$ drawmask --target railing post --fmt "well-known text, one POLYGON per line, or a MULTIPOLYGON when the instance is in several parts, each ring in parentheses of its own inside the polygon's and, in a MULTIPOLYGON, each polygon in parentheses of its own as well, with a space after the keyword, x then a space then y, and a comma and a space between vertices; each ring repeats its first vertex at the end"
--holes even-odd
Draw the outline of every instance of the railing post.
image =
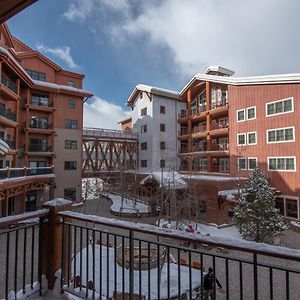
MULTIPOLYGON (((54 199, 45 203, 42 207, 49 209, 48 222, 43 223, 43 243, 42 247, 43 251, 43 272, 46 276, 48 281, 48 288, 53 289, 56 278, 55 274, 57 270, 61 268, 63 255, 62 250, 63 230, 61 222, 61 218, 58 214, 59 212, 67 210, 72 210, 72 201, 60 198, 58 199, 54 199)), ((70 242, 70 233, 65 227, 64 234, 64 245, 68 248, 68 242, 70 242)), ((64 255, 64 260, 71 260, 71 257, 64 255)), ((68 270, 64 269, 65 273, 60 275, 64 278, 68 270)), ((71 262, 66 265, 70 266, 71 262)))
POLYGON ((254 281, 254 300, 258 300, 258 281, 257 264, 257 255, 255 252, 253 255, 253 265, 254 281))

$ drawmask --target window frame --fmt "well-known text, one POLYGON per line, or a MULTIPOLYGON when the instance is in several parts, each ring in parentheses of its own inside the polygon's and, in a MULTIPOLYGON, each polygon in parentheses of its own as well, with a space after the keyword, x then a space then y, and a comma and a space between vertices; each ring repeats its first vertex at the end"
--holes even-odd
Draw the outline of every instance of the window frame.
POLYGON ((246 109, 240 109, 236 111, 236 115, 237 121, 238 123, 246 121, 246 109), (239 120, 239 116, 238 118, 239 114, 239 112, 240 112, 243 111, 244 113, 244 119, 243 120, 239 120))
POLYGON ((166 114, 166 107, 162 105, 160 105, 160 114, 166 114))
POLYGON ((76 109, 76 100, 74 99, 68 99, 68 108, 72 109, 76 109))
POLYGON ((141 160, 140 162, 141 168, 147 168, 148 167, 147 164, 147 160, 141 160))
POLYGON ((146 133, 147 131, 147 124, 143 124, 145 125, 141 125, 141 133, 146 133))
POLYGON ((250 106, 252 107, 247 107, 246 110, 246 116, 247 122, 249 119, 249 121, 257 119, 256 118, 256 106, 250 106), (249 118, 248 116, 248 112, 250 109, 254 109, 254 117, 253 118, 249 118))
POLYGON ((64 188, 64 198, 68 200, 75 201, 76 201, 77 191, 76 187, 71 187, 73 188, 64 188), (69 191, 70 193, 70 191, 75 192, 74 196, 75 196, 73 200, 70 196, 69 199, 66 195, 67 193, 65 192, 69 191))
POLYGON ((296 160, 296 156, 268 156, 267 159, 267 163, 268 171, 271 172, 296 172, 297 170, 296 160), (285 159, 285 169, 277 169, 277 160, 280 159, 285 159), (286 160, 289 159, 294 159, 294 169, 286 169, 286 160), (270 159, 276 159, 276 169, 270 169, 270 159))
POLYGON ((255 131, 251 131, 253 132, 247 132, 247 142, 246 140, 247 144, 247 145, 252 146, 253 145, 257 145, 257 132, 255 131), (251 134, 255 134, 255 143, 249 143, 249 135, 251 134))
POLYGON ((238 159, 238 163, 237 167, 238 171, 247 171, 247 158, 243 157, 239 158, 238 159), (240 166, 240 160, 245 160, 245 169, 241 169, 240 166))
POLYGON ((237 146, 246 146, 247 144, 247 133, 237 133, 237 146), (245 144, 240 144, 239 141, 239 136, 240 136, 243 135, 245 139, 245 144))
POLYGON ((147 114, 147 106, 141 109, 141 117, 148 115, 147 114))
POLYGON ((65 128, 70 129, 78 129, 78 120, 70 119, 65 119, 65 128), (71 127, 67 126, 67 124, 70 120, 70 126, 71 127), (75 125, 76 123, 76 127, 75 125))
POLYGON ((247 160, 247 169, 251 171, 256 169, 258 165, 257 163, 258 161, 257 157, 248 157, 247 160), (255 163, 255 168, 250 168, 250 165, 249 160, 255 160, 256 164, 255 163))
POLYGON ((160 141, 160 150, 166 150, 166 142, 164 141, 160 141), (161 146, 164 145, 163 147, 161 146))
POLYGON ((67 171, 72 171, 77 170, 77 161, 75 160, 76 161, 72 160, 73 161, 69 160, 71 161, 64 161, 64 170, 67 171), (67 165, 70 164, 70 165, 68 168, 67 165))
POLYGON ((300 214, 300 206, 299 197, 295 196, 285 195, 280 195, 275 198, 277 199, 282 199, 283 201, 283 217, 287 219, 295 220, 299 220, 300 214), (287 200, 292 200, 297 201, 297 209, 298 219, 296 218, 291 217, 287 215, 287 203, 286 205, 287 200))
POLYGON ((78 148, 78 141, 76 140, 65 140, 65 149, 70 150, 77 150, 78 148), (69 146, 66 145, 70 144, 69 145, 69 146), (76 145, 76 147, 73 146, 76 145))
POLYGON ((289 97, 287 98, 286 98, 274 101, 268 102, 265 104, 266 116, 267 117, 277 116, 280 115, 294 112, 294 97, 289 97), (268 114, 268 105, 275 104, 280 102, 284 102, 284 101, 288 100, 291 99, 292 109, 291 111, 276 113, 276 112, 272 114, 268 114))
POLYGON ((160 168, 165 168, 165 159, 161 159, 160 162, 160 168))
POLYGON ((139 145, 141 146, 141 151, 147 150, 147 142, 143 142, 139 145), (144 147, 143 148, 143 146, 144 146, 144 147))
POLYGON ((160 132, 166 132, 166 124, 164 123, 160 123, 160 132))
MULTIPOLYGON (((267 144, 284 143, 295 142, 295 126, 288 126, 290 127, 277 128, 267 129, 266 134, 266 136, 267 144), (275 131, 275 140, 277 136, 276 135, 276 131, 283 130, 285 131, 287 129, 292 129, 293 131, 293 139, 291 140, 273 141, 269 141, 269 132, 274 131, 275 131)), ((284 135, 285 137, 285 133, 284 131, 284 135)))

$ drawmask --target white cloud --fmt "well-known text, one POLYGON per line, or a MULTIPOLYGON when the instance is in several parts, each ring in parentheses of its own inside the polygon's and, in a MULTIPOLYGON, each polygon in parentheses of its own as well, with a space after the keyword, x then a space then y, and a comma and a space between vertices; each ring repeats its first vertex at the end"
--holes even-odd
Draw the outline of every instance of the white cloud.
POLYGON ((121 43, 134 44, 143 51, 143 47, 151 47, 155 50, 167 49, 176 65, 165 67, 169 69, 178 70, 185 76, 200 72, 208 65, 219 65, 236 70, 238 75, 257 75, 266 73, 297 72, 300 68, 300 62, 298 58, 300 47, 300 41, 298 34, 300 2, 296 0, 283 1, 279 0, 253 0, 249 1, 233 0, 222 1, 218 0, 156 0, 139 2, 135 0, 76 0, 77 5, 73 4, 71 6, 85 16, 87 22, 101 38, 106 34, 112 39, 117 39, 118 43, 111 43, 115 47, 121 43), (88 2, 93 8, 83 7, 82 3, 88 2), (111 12, 119 12, 119 17, 112 17, 111 12))
POLYGON ((93 11, 94 5, 94 1, 92 0, 79 0, 75 2, 77 3, 71 3, 68 9, 62 16, 71 21, 75 21, 77 20, 82 21, 86 19, 91 13, 93 11))
POLYGON ((84 126, 87 127, 103 128, 110 129, 120 129, 120 124, 116 124, 124 117, 130 113, 125 111, 121 107, 115 104, 109 102, 98 97, 93 97, 94 101, 91 103, 86 103, 84 106, 84 112, 83 116, 84 120, 84 126))
POLYGON ((70 47, 67 46, 52 48, 46 46, 41 43, 38 43, 36 46, 37 50, 44 53, 49 54, 53 54, 51 55, 55 56, 65 63, 69 68, 74 69, 78 69, 79 67, 75 62, 71 55, 71 51, 70 47))

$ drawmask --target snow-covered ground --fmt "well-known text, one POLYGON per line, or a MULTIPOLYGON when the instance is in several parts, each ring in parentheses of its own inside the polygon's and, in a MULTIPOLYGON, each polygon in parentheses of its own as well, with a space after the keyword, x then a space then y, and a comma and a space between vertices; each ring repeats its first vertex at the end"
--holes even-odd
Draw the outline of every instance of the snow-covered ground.
MULTIPOLYGON (((221 228, 213 225, 208 225, 200 223, 195 224, 197 223, 192 222, 184 221, 186 222, 181 222, 178 226, 178 230, 185 231, 188 229, 188 225, 191 224, 194 230, 198 233, 202 235, 207 235, 215 237, 220 237, 233 239, 240 240, 244 240, 238 231, 238 230, 234 225, 230 226, 222 227, 221 228)), ((162 226, 167 227, 171 229, 176 229, 176 222, 174 221, 169 222, 168 220, 161 220, 160 223, 161 228, 162 226)))
POLYGON ((106 193, 102 195, 104 195, 109 198, 112 202, 111 211, 117 213, 123 213, 127 215, 130 214, 138 214, 149 213, 150 209, 148 205, 144 203, 139 201, 135 201, 131 199, 125 198, 124 197, 122 202, 122 196, 115 194, 110 193, 106 193))

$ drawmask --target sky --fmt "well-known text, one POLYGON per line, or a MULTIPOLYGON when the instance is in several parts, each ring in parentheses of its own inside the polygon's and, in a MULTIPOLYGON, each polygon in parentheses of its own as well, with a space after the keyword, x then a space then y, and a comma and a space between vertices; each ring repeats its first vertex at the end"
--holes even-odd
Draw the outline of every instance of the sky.
POLYGON ((129 109, 125 105, 126 100, 136 85, 141 83, 172 90, 179 91, 194 74, 201 72, 209 65, 219 65, 235 71, 235 76, 249 76, 288 73, 300 73, 300 36, 298 31, 300 24, 300 0, 225 0, 57 0, 40 0, 8 21, 11 33, 31 47, 39 51, 66 69, 85 74, 84 88, 93 93, 95 97, 84 107, 84 125, 89 127, 118 128, 117 122, 129 113, 129 109))

